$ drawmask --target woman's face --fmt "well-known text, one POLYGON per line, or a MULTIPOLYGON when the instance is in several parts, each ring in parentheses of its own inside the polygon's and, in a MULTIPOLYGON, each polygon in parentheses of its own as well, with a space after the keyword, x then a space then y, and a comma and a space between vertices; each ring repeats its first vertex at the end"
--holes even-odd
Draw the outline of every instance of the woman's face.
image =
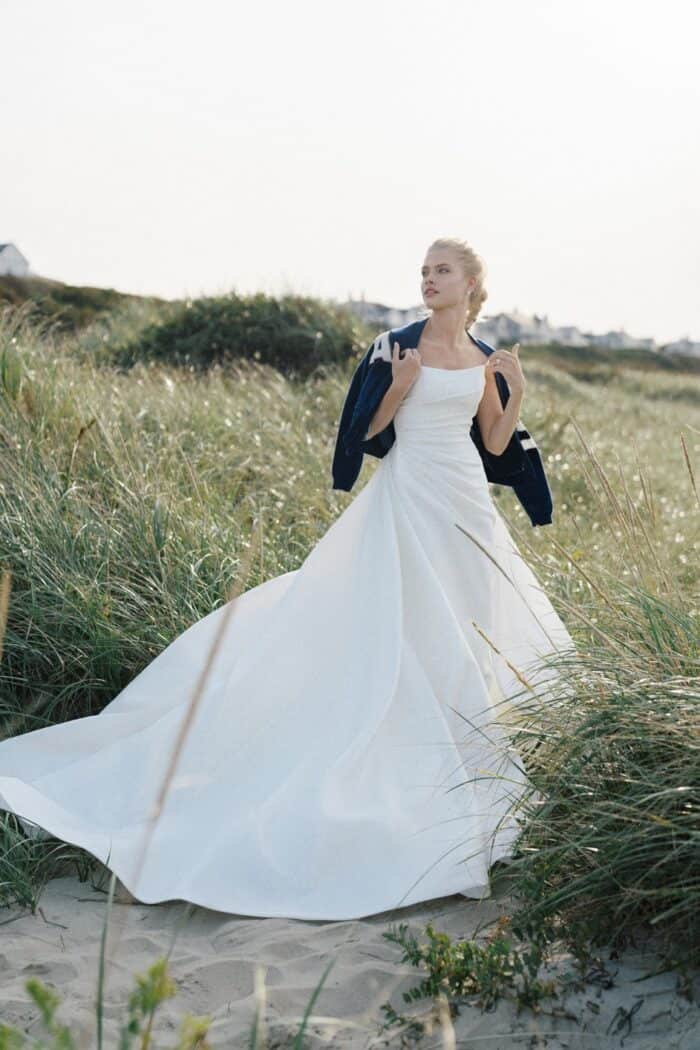
POLYGON ((421 270, 421 284, 423 299, 428 307, 438 309, 448 306, 465 306, 468 291, 475 282, 475 278, 471 277, 467 279, 464 275, 462 268, 452 251, 448 249, 430 249, 426 255, 421 270))

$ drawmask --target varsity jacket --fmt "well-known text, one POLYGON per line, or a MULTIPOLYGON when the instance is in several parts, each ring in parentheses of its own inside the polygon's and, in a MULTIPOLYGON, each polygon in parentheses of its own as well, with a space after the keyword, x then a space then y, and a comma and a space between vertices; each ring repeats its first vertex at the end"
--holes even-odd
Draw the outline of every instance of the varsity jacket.
MULTIPOLYGON (((371 421, 392 380, 391 351, 396 341, 401 349, 416 347, 427 317, 377 336, 357 366, 350 382, 340 417, 332 463, 333 488, 349 491, 359 474, 365 452, 382 459, 395 442, 396 436, 393 420, 381 431, 368 439, 367 432, 371 421)), ((533 526, 551 524, 553 507, 551 492, 536 442, 519 418, 506 448, 499 456, 485 449, 476 415, 473 416, 469 433, 481 456, 488 482, 511 487, 528 515, 533 526)), ((494 373, 502 407, 506 405, 510 392, 505 378, 499 373, 494 373)), ((487 342, 467 333, 488 357, 495 350, 487 342)))

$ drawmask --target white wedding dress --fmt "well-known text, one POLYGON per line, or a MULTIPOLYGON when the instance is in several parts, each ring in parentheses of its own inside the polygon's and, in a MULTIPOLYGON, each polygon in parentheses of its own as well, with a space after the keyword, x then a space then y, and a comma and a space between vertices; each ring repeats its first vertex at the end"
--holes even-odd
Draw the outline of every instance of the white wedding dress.
POLYGON ((225 604, 188 628, 146 666, 102 712, 0 741, 0 808, 16 813, 27 832, 79 845, 107 864, 140 902, 150 903, 179 899, 229 913, 309 919, 354 919, 450 894, 489 896, 489 864, 508 853, 519 826, 508 810, 526 781, 519 755, 508 749, 500 716, 524 687, 507 664, 536 677, 538 656, 574 646, 567 630, 521 556, 493 503, 479 453, 468 432, 485 384, 484 364, 450 371, 423 366, 395 416, 396 440, 371 477, 296 570, 273 578, 234 599, 234 608, 140 869, 135 869, 156 797, 205 657, 226 609, 225 604), (496 654, 472 624, 473 620, 500 652, 496 654))

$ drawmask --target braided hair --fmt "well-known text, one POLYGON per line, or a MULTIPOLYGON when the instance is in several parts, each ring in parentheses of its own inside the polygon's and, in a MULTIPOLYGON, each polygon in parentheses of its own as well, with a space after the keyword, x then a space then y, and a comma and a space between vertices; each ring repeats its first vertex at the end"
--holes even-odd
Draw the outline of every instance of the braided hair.
POLYGON ((465 322, 465 331, 469 329, 476 320, 484 303, 488 297, 488 293, 484 285, 486 274, 486 267, 483 260, 466 241, 458 238, 445 237, 436 239, 431 243, 430 248, 441 248, 453 250, 462 266, 465 277, 476 277, 476 282, 472 289, 469 299, 469 308, 465 322))

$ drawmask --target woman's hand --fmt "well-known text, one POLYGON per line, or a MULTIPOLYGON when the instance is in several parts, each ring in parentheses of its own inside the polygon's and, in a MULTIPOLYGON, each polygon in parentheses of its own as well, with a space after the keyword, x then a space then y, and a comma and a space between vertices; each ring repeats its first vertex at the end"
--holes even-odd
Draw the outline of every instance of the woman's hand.
POLYGON ((513 344, 512 352, 502 349, 495 350, 489 357, 485 365, 485 372, 487 376, 494 376, 494 373, 500 372, 506 380, 510 391, 524 393, 525 385, 525 379, 519 359, 519 341, 513 344))
POLYGON ((403 359, 399 355, 399 342, 395 341, 392 350, 391 362, 392 366, 392 382, 406 391, 410 388, 421 370, 421 359, 417 348, 407 348, 403 359))

